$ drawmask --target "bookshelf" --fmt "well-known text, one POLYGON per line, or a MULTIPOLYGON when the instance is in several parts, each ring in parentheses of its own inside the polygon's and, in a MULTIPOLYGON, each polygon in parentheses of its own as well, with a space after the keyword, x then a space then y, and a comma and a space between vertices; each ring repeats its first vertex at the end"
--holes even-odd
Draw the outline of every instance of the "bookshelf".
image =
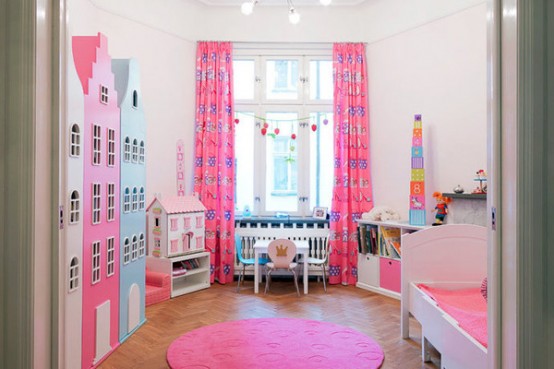
POLYGON ((375 221, 360 219, 358 221, 358 241, 359 246, 358 263, 358 278, 357 287, 399 299, 400 297, 400 284, 401 256, 402 252, 401 241, 401 235, 414 232, 430 227, 425 225, 422 226, 409 224, 407 221, 375 221))
POLYGON ((171 298, 210 287, 210 256, 209 252, 198 252, 196 253, 188 254, 169 258, 161 257, 148 256, 146 261, 148 269, 171 275, 171 298))

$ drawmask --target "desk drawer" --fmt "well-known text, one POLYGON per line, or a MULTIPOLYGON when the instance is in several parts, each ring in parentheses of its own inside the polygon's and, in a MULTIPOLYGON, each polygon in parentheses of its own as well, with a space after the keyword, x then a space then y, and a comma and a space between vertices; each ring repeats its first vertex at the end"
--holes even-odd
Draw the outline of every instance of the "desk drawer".
POLYGON ((380 260, 380 287, 386 289, 396 292, 400 293, 401 289, 401 264, 400 260, 391 259, 382 257, 380 260))

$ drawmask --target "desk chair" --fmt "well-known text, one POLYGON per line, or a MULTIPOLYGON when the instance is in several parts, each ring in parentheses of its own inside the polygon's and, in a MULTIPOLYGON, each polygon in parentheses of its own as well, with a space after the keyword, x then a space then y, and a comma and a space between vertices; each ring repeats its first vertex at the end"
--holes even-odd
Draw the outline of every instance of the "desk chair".
POLYGON ((287 270, 293 273, 297 295, 300 296, 296 271, 297 263, 292 261, 296 255, 296 246, 294 242, 287 239, 277 239, 270 242, 268 246, 268 255, 271 261, 266 264, 266 281, 265 294, 267 294, 271 280, 271 272, 280 269, 287 270))
MULTIPOLYGON (((239 274, 237 288, 237 292, 240 292, 240 288, 241 280, 242 278, 242 283, 244 282, 245 268, 248 265, 255 265, 255 258, 244 258, 242 251, 242 241, 240 235, 235 235, 236 254, 239 262, 239 267, 242 263, 242 271, 239 269, 239 274)), ((265 258, 259 258, 259 265, 266 265, 270 259, 265 258)))
MULTIPOLYGON (((328 263, 329 253, 329 236, 327 236, 323 242, 320 249, 315 248, 316 255, 320 257, 308 257, 306 261, 300 259, 300 262, 306 262, 310 265, 321 266, 322 271, 324 290, 326 293, 326 268, 328 263)), ((319 282, 319 275, 318 280, 319 282)))

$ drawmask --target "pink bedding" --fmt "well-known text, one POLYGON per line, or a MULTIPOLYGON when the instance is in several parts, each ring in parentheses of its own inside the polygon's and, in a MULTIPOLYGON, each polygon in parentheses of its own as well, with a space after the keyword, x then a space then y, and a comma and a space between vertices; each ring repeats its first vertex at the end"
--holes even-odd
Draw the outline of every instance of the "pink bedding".
POLYGON ((487 304, 481 293, 480 288, 453 290, 434 288, 424 284, 419 284, 418 287, 430 296, 434 300, 436 301, 439 307, 451 316, 458 322, 460 327, 487 348, 487 304))

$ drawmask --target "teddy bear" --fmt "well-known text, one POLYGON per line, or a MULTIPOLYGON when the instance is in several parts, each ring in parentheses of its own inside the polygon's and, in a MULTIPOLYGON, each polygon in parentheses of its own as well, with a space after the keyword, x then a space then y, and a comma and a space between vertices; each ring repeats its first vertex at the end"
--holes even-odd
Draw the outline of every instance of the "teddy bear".
POLYGON ((368 212, 362 214, 362 219, 378 221, 400 220, 400 214, 391 208, 386 206, 376 206, 368 212))

